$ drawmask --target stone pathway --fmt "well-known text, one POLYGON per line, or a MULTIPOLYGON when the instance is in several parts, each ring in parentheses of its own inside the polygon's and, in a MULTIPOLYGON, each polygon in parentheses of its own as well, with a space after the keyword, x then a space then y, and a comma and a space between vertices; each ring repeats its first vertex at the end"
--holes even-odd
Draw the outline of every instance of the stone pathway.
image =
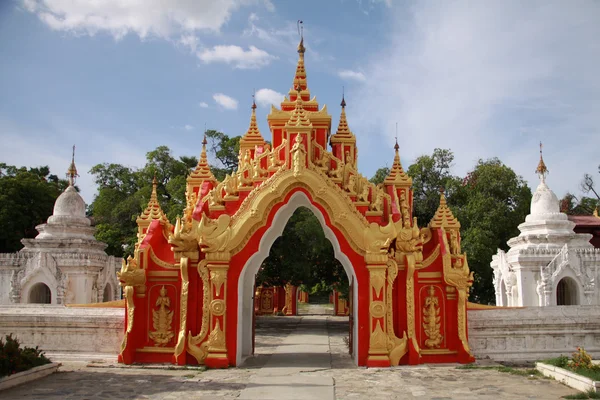
POLYGON ((0 392, 0 399, 135 399, 313 399, 522 399, 555 399, 577 392, 555 381, 536 377, 518 376, 487 369, 457 369, 455 365, 426 365, 379 369, 356 368, 348 355, 344 339, 348 331, 348 318, 314 314, 323 310, 311 307, 306 315, 297 317, 262 317, 258 319, 256 355, 245 362, 242 368, 222 370, 174 369, 167 366, 149 368, 125 367, 107 361, 90 363, 65 362, 58 373, 23 386, 0 392))

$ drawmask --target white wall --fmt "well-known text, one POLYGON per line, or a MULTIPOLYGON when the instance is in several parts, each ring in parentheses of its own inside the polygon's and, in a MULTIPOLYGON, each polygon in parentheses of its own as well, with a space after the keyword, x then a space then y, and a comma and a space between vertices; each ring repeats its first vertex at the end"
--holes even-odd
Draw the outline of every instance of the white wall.
POLYGON ((528 362, 556 357, 562 355, 570 356, 578 346, 583 347, 596 359, 600 358, 600 306, 550 306, 546 307, 508 308, 502 309, 468 310, 468 322, 469 344, 473 354, 477 358, 490 358, 497 361, 516 362, 528 362))

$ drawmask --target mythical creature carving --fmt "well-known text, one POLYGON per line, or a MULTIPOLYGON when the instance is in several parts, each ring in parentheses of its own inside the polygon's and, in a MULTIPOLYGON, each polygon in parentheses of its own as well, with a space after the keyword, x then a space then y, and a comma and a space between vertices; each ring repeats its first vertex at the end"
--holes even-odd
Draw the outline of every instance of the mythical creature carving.
POLYGON ((238 191, 238 182, 237 175, 235 174, 231 175, 227 174, 224 179, 222 183, 225 191, 225 199, 226 199, 237 196, 239 192, 238 191))
POLYGON ((180 259, 182 257, 188 257, 192 259, 197 259, 199 250, 197 233, 194 229, 194 225, 198 225, 196 221, 190 218, 184 217, 183 221, 179 216, 176 220, 174 231, 169 236, 168 241, 174 254, 176 259, 180 259))
POLYGON ((122 266, 121 271, 117 272, 117 276, 119 280, 122 287, 135 287, 139 293, 144 293, 145 289, 146 275, 144 270, 139 268, 137 258, 132 258, 130 255, 125 262, 125 260, 122 261, 122 266))
POLYGON ((383 202, 384 196, 382 188, 378 187, 376 187, 373 191, 372 200, 369 206, 369 210, 371 211, 375 211, 382 212, 383 210, 383 202))
POLYGON ((230 224, 231 216, 227 214, 222 214, 215 220, 212 219, 203 214, 197 229, 198 243, 202 246, 201 251, 206 253, 209 252, 217 252, 224 251, 229 241, 231 233, 231 229, 229 225, 230 224))

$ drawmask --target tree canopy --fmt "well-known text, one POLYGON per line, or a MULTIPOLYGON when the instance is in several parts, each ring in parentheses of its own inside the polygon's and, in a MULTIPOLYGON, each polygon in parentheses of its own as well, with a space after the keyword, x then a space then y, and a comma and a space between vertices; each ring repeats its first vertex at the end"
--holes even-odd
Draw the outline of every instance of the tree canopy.
POLYGON ((164 212, 170 220, 174 220, 177 215, 181 215, 185 206, 185 197, 186 177, 197 164, 197 158, 185 156, 178 158, 173 157, 170 150, 167 146, 160 146, 146 154, 146 165, 139 169, 116 164, 107 163, 95 165, 90 171, 98 187, 98 194, 89 207, 89 211, 96 225, 96 238, 108 244, 107 250, 108 254, 121 257, 132 254, 136 238, 137 227, 136 220, 140 213, 147 205, 152 189, 152 181, 155 176, 158 182, 157 193, 159 202, 164 212))
POLYGON ((45 222, 52 213, 54 204, 59 194, 67 188, 68 182, 50 173, 48 166, 34 168, 18 167, 0 163, 0 227, 0 253, 19 251, 22 246, 20 240, 24 238, 32 238, 38 235, 35 226, 45 222))

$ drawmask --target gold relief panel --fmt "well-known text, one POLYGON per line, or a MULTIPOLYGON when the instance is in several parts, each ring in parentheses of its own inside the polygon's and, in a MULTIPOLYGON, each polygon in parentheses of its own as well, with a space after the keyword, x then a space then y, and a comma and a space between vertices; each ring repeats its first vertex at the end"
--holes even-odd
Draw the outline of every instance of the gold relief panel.
POLYGON ((422 306, 422 330, 425 336, 422 336, 420 342, 423 343, 425 348, 432 349, 443 347, 445 342, 443 332, 445 332, 445 316, 442 312, 443 302, 443 292, 441 288, 433 285, 420 288, 420 297, 422 306))
POLYGON ((177 288, 174 284, 166 283, 162 283, 156 285, 150 286, 148 291, 147 326, 147 337, 154 345, 163 347, 169 344, 175 336, 175 328, 173 322, 173 317, 178 315, 179 306, 177 301, 178 297, 178 292, 177 288))

